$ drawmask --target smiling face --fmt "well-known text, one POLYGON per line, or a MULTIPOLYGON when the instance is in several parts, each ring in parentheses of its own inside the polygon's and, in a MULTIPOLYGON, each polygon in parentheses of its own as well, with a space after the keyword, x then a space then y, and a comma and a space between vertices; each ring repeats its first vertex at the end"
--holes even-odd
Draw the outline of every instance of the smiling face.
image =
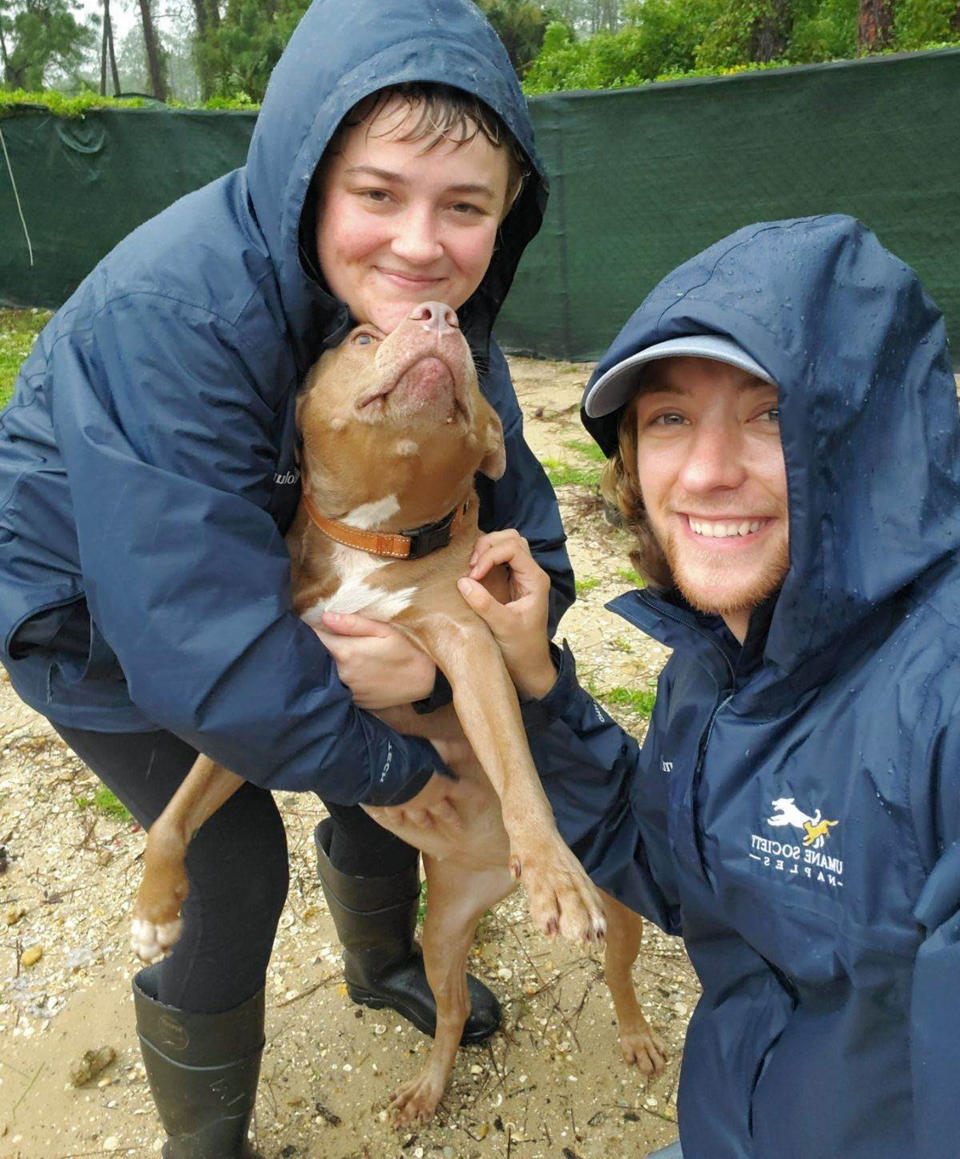
POLYGON ((638 482, 650 528, 662 548, 674 582, 689 603, 700 610, 720 614, 738 639, 744 640, 751 610, 780 587, 789 567, 786 469, 779 435, 777 388, 723 362, 680 356, 651 363, 646 384, 632 404, 636 420, 638 482))
POLYGON ((403 140, 419 117, 417 108, 395 96, 382 105, 372 118, 342 130, 337 150, 329 157, 320 179, 317 233, 318 261, 331 292, 347 304, 356 322, 370 322, 388 334, 421 302, 440 301, 458 310, 480 285, 492 256, 500 222, 508 206, 509 157, 507 147, 494 145, 480 132, 464 143, 451 139, 403 140))

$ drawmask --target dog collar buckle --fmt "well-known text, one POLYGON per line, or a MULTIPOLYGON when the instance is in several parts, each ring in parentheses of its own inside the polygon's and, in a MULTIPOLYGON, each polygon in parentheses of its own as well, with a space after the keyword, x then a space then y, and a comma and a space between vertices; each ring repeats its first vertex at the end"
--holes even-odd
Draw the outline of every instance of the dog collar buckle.
POLYGON ((449 545, 455 528, 454 523, 458 525, 466 509, 466 503, 460 508, 454 509, 441 520, 402 532, 410 541, 410 547, 407 559, 419 559, 449 545))

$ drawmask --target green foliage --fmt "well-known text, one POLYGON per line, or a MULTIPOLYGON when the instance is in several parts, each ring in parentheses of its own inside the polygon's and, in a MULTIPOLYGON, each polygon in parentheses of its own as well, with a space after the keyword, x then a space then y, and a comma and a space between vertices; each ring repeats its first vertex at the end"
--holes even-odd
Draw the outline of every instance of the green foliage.
POLYGON ((196 107, 213 111, 256 111, 260 106, 245 95, 229 97, 214 97, 198 106, 188 106, 172 100, 162 103, 148 97, 112 98, 88 91, 75 95, 67 95, 53 90, 32 92, 19 89, 11 91, 0 89, 0 118, 31 107, 45 107, 54 115, 69 118, 81 117, 88 111, 106 108, 130 109, 151 108, 179 108, 196 107))
MULTIPOLYGON (((524 90, 529 94, 582 89, 604 89, 634 86, 658 80, 733 74, 743 71, 857 57, 859 0, 639 0, 623 7, 624 26, 615 32, 602 32, 588 39, 577 39, 570 26, 555 22, 547 27, 541 51, 524 78, 524 90)), ((960 11, 957 0, 898 0, 891 52, 960 44, 960 11)))
POLYGON ((38 309, 26 310, 0 310, 0 407, 5 406, 10 396, 20 366, 30 352, 37 335, 50 317, 50 312, 38 309))
POLYGON ((582 440, 570 440, 563 443, 567 448, 573 450, 590 461, 602 463, 606 463, 606 456, 600 447, 592 441, 582 440))
POLYGON ((600 582, 598 578, 589 576, 579 580, 575 580, 575 588, 577 596, 584 595, 598 586, 600 582))
POLYGON ((10 114, 25 106, 41 106, 58 116, 69 118, 81 117, 87 111, 107 107, 132 108, 156 106, 157 102, 147 98, 110 98, 88 91, 75 95, 66 95, 55 90, 39 91, 29 91, 21 89, 8 90, 0 89, 0 117, 10 114))
POLYGON ((539 52, 550 17, 540 4, 529 0, 474 0, 498 34, 505 47, 516 72, 522 76, 539 52))
POLYGON ((3 69, 2 82, 5 88, 43 89, 50 73, 55 68, 68 73, 74 72, 81 64, 84 51, 95 43, 96 36, 94 26, 77 18, 81 13, 78 0, 0 0, 0 55, 3 69))
POLYGON ((634 690, 621 687, 616 687, 601 693, 600 698, 606 705, 612 708, 623 708, 642 716, 647 717, 651 716, 656 700, 656 692, 649 690, 634 690))
POLYGON ((229 0, 218 27, 209 27, 202 38, 198 37, 196 52, 198 67, 213 97, 241 98, 249 103, 257 103, 262 100, 270 74, 298 22, 308 7, 309 0, 229 0))
POLYGON ((895 10, 894 23, 894 43, 898 48, 906 50, 923 48, 938 42, 956 42, 960 37, 960 4, 955 0, 899 0, 895 10))
POLYGON ((854 58, 858 52, 857 29, 858 0, 807 0, 806 4, 798 4, 794 20, 787 54, 793 63, 814 63, 832 60, 854 58))
POLYGON ((632 568, 623 568, 617 570, 616 574, 618 578, 630 584, 635 588, 641 588, 645 587, 645 582, 641 576, 632 568))
POLYGON ((599 488, 600 474, 599 470, 574 467, 554 459, 543 459, 542 464, 553 487, 571 485, 595 488, 599 488))
POLYGON ((79 809, 92 809, 116 821, 121 822, 131 821, 133 818, 126 808, 106 786, 99 786, 90 797, 85 796, 76 798, 76 804, 79 809))
POLYGON ((531 94, 566 89, 614 88, 640 84, 664 74, 689 71, 697 66, 697 47, 724 6, 723 0, 648 0, 641 4, 629 5, 625 12, 628 24, 617 32, 602 32, 587 40, 577 40, 569 27, 555 23, 548 27, 541 52, 525 77, 524 90, 531 94))

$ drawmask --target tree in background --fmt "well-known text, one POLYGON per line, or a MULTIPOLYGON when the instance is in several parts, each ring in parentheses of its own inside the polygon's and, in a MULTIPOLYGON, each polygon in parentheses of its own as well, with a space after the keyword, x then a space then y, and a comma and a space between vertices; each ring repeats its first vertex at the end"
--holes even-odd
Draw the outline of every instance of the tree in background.
POLYGON ((0 60, 3 70, 3 84, 5 88, 38 91, 45 87, 49 73, 55 69, 68 74, 76 74, 83 61, 84 53, 96 43, 96 31, 93 22, 78 20, 79 4, 74 0, 0 0, 0 60))
MULTIPOLYGON (((960 42, 960 0, 634 0, 620 8, 621 27, 615 32, 602 32, 588 39, 576 35, 583 26, 557 23, 548 26, 541 51, 525 75, 524 88, 529 93, 629 86, 684 72, 729 70, 770 63, 799 64, 850 58, 880 49, 912 50, 939 43, 960 42)), ((561 0, 553 0, 559 12, 561 0)))
MULTIPOLYGON (((620 87, 693 72, 714 72, 770 63, 798 64, 850 58, 881 49, 910 50, 960 41, 960 0, 474 0, 499 32, 528 93, 620 87)), ((79 0, 0 0, 0 82, 6 87, 106 88, 111 75, 113 91, 148 92, 186 102, 261 100, 272 69, 310 0, 102 0, 102 18, 81 19, 79 0), (116 32, 118 6, 121 29, 136 14, 136 23, 121 37, 116 32)))
POLYGON ((892 39, 894 16, 894 0, 859 0, 858 29, 858 44, 861 49, 868 52, 887 47, 892 39))
MULTIPOLYGON (((170 19, 166 11, 158 9, 154 12, 154 25, 162 47, 168 96, 186 104, 200 104, 204 100, 195 61, 196 29, 192 19, 170 19)), ((142 25, 138 20, 127 31, 118 44, 118 66, 121 88, 123 93, 143 93, 149 91, 150 83, 142 25)))
MULTIPOLYGON (((241 96, 256 102, 262 100, 270 74, 294 29, 309 5, 310 0, 227 0, 225 8, 221 6, 218 26, 209 25, 207 32, 199 37, 197 45, 197 66, 212 96, 229 98, 241 96)), ((208 10, 214 5, 209 1, 208 10)))
POLYGON ((645 0, 624 5, 622 16, 626 23, 618 33, 602 32, 588 39, 578 39, 571 27, 557 22, 548 26, 541 52, 526 75, 523 88, 530 94, 577 88, 596 89, 640 84, 657 76, 694 69, 697 65, 697 50, 727 6, 727 0, 645 0))
POLYGON ((195 32, 194 50, 202 100, 206 101, 215 95, 216 87, 216 77, 211 69, 209 57, 205 52, 205 45, 216 36, 220 26, 220 8, 218 0, 192 0, 196 25, 195 32))
POLYGON ((164 102, 167 98, 167 84, 164 54, 154 26, 151 0, 139 0, 144 46, 150 83, 149 90, 152 95, 164 102))
POLYGON ((956 0, 898 0, 894 20, 894 42, 897 48, 906 50, 915 49, 930 44, 951 42, 960 39, 960 2, 956 0))
POLYGON ((540 51, 547 26, 554 18, 553 10, 531 0, 475 0, 499 35, 518 74, 522 76, 540 51))
POLYGON ((110 0, 103 0, 102 38, 101 47, 100 95, 107 95, 107 78, 108 60, 113 82, 114 96, 118 95, 121 91, 110 7, 110 0))

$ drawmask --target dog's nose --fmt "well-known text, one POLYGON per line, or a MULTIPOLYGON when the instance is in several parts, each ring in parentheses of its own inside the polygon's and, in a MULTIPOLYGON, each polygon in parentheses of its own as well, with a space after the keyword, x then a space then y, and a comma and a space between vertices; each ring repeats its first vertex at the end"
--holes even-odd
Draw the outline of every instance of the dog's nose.
POLYGON ((421 322, 425 330, 435 331, 439 334, 444 334, 460 328, 456 313, 452 308, 444 303, 436 302, 424 302, 415 307, 410 316, 410 320, 421 322))

